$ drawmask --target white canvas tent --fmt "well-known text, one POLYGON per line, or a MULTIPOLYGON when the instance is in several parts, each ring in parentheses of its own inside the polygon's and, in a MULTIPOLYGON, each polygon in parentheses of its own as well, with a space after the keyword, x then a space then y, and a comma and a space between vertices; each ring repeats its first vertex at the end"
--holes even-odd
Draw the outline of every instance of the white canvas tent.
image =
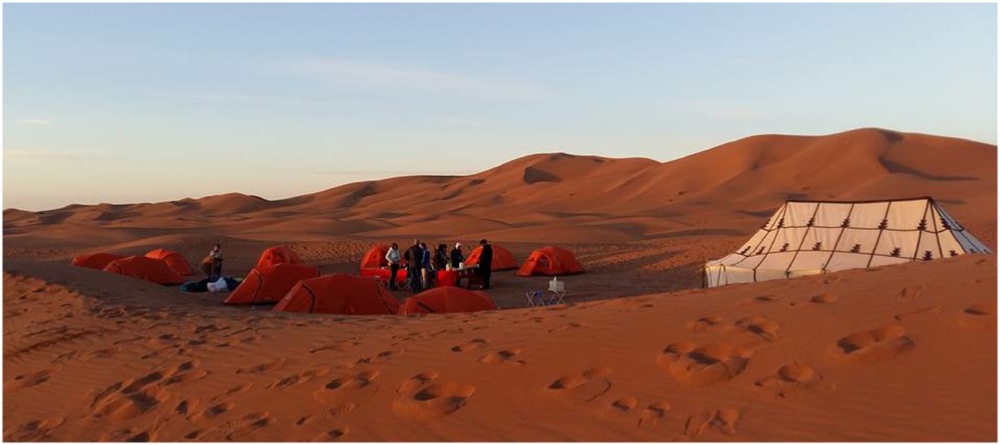
POLYGON ((776 211, 762 228, 735 252, 721 259, 708 262, 705 266, 705 285, 709 287, 825 273, 848 269, 873 267, 919 260, 929 260, 971 253, 991 253, 988 248, 968 232, 931 199, 930 197, 887 201, 837 202, 789 201, 776 211))

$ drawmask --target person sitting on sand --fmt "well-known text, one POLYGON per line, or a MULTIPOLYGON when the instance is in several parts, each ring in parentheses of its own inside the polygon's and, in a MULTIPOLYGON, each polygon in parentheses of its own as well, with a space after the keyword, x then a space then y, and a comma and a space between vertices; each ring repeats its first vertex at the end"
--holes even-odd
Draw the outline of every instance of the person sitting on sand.
POLYGON ((397 277, 400 266, 401 259, 397 243, 393 243, 385 255, 385 258, 389 264, 390 272, 389 288, 393 290, 398 290, 397 281, 397 277))
POLYGON ((461 243, 456 243, 450 254, 451 258, 451 267, 456 269, 459 268, 460 263, 464 262, 464 257, 461 251, 461 243))
POLYGON ((415 293, 422 291, 421 280, 421 265, 423 257, 423 252, 420 246, 420 240, 415 240, 413 245, 404 253, 404 258, 407 262, 407 271, 411 289, 415 293))
POLYGON ((208 255, 202 260, 201 267, 202 271, 205 273, 209 280, 213 282, 217 280, 221 277, 222 264, 223 258, 223 254, 220 243, 216 243, 208 255))

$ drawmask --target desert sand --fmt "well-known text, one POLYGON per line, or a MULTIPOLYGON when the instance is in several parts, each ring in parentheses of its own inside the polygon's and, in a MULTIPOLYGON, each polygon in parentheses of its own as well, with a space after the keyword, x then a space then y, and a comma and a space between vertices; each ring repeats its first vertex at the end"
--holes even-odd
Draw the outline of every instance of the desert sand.
POLYGON ((997 255, 978 255, 746 285, 701 289, 700 265, 738 248, 785 199, 850 200, 931 196, 985 244, 996 250, 997 146, 952 138, 877 129, 863 129, 824 136, 763 135, 742 139, 672 162, 558 154, 533 155, 466 177, 415 176, 353 184, 275 202, 238 193, 160 203, 78 205, 42 212, 4 210, 4 440, 305 441, 515 440, 938 441, 997 441, 997 255), (225 274, 245 275, 265 246, 287 244, 323 272, 355 273, 363 253, 374 244, 395 241, 406 246, 415 236, 430 242, 471 244, 481 236, 510 249, 520 262, 535 248, 553 244, 572 250, 588 272, 567 278, 567 305, 525 309, 525 291, 544 287, 547 277, 516 278, 512 271, 495 273, 490 296, 503 309, 489 312, 398 317, 283 314, 257 308, 222 306, 223 294, 198 294, 68 265, 73 256, 97 251, 138 255, 157 248, 176 250, 195 263, 219 240, 227 253, 225 274))

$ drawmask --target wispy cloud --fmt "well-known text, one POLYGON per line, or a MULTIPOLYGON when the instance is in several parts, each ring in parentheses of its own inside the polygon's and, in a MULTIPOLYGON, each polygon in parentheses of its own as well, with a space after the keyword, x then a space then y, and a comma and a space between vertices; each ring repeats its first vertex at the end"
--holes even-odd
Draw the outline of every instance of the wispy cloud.
POLYGON ((467 118, 446 116, 436 117, 436 121, 450 125, 464 127, 473 127, 477 128, 484 127, 486 123, 482 120, 467 118))
POLYGON ((296 70, 315 77, 321 81, 338 88, 449 93, 470 97, 491 99, 532 100, 548 97, 548 93, 541 89, 512 82, 488 79, 482 79, 456 74, 415 67, 402 67, 354 60, 338 59, 304 61, 295 65, 296 70))
POLYGON ((64 150, 59 151, 45 150, 3 149, 3 158, 6 160, 48 160, 73 161, 106 159, 110 156, 105 152, 90 151, 64 150))
POLYGON ((19 125, 23 125, 44 126, 51 125, 52 122, 50 120, 46 119, 28 118, 30 119, 14 119, 15 124, 19 125))
POLYGON ((260 101, 261 97, 247 94, 237 93, 203 92, 185 92, 160 91, 152 93, 156 96, 198 101, 209 102, 238 103, 247 103, 260 101))
POLYGON ((473 174, 477 171, 470 170, 436 170, 428 169, 426 170, 325 170, 314 172, 318 175, 331 176, 360 177, 385 177, 408 176, 461 176, 473 174))
POLYGON ((762 105, 758 106, 744 104, 717 102, 700 102, 696 103, 680 103, 675 105, 677 109, 686 113, 696 114, 705 117, 718 120, 733 121, 747 121, 761 119, 767 117, 767 112, 766 107, 762 105))
POLYGON ((346 98, 325 99, 312 97, 308 98, 270 94, 261 94, 230 92, 184 91, 153 91, 152 95, 159 97, 188 101, 227 104, 257 104, 311 107, 325 107, 348 106, 369 105, 374 103, 369 101, 346 98))

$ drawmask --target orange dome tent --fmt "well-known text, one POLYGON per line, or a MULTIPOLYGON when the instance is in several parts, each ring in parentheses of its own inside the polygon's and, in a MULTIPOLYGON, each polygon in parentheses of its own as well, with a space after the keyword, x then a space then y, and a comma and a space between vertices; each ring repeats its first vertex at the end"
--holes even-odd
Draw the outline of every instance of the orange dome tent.
POLYGON ((517 272, 517 276, 546 275, 565 275, 583 273, 583 268, 570 251, 557 247, 549 246, 535 251, 531 254, 517 272))
POLYGON ((156 249, 145 254, 145 257, 164 260, 168 265, 172 269, 180 275, 192 275, 193 271, 188 262, 181 254, 173 251, 162 249, 156 249))
POLYGON ((493 301, 483 293, 470 291, 455 287, 437 287, 408 298, 399 306, 398 315, 413 314, 472 312, 490 310, 496 310, 497 308, 493 301))
POLYGON ((389 265, 385 257, 389 249, 389 246, 383 245, 378 245, 370 249, 363 258, 360 265, 360 269, 377 269, 385 267, 389 265))
POLYGON ((166 261, 158 259, 138 256, 133 256, 125 258, 118 259, 111 262, 102 270, 106 272, 128 276, 160 284, 167 285, 180 284, 184 283, 184 278, 174 270, 170 268, 166 261))
MULTIPOLYGON (((518 265, 512 254, 506 249, 500 246, 493 245, 493 251, 492 270, 495 271, 502 270, 517 269, 518 265)), ((482 251, 482 245, 473 250, 465 260, 465 264, 470 265, 477 264, 482 251)))
POLYGON ((252 269, 246 278, 222 303, 227 304, 247 304, 274 303, 279 301, 300 281, 319 276, 317 267, 288 263, 280 263, 270 266, 260 267, 252 269))
POLYGON ((281 263, 299 264, 301 262, 297 253, 289 247, 283 246, 273 246, 266 249, 261 255, 256 263, 255 268, 260 268, 275 265, 281 263))
POLYGON ((75 256, 70 263, 74 266, 89 268, 93 269, 102 270, 112 261, 124 258, 123 256, 105 253, 94 253, 94 254, 75 256))
POLYGON ((281 300, 273 309, 273 311, 354 315, 394 315, 399 307, 399 302, 373 279, 341 274, 331 274, 299 281, 281 300))

